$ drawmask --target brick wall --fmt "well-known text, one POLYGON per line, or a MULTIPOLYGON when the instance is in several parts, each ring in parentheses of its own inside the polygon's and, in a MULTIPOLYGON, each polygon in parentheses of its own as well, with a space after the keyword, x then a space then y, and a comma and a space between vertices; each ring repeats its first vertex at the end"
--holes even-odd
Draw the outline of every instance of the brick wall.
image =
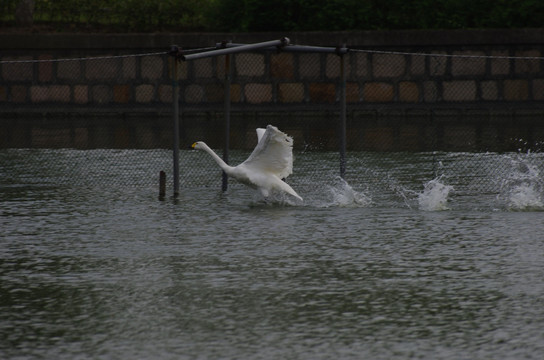
MULTIPOLYGON (((416 104, 498 102, 539 102, 544 100, 544 60, 533 58, 544 57, 544 44, 530 37, 518 39, 516 44, 509 37, 501 44, 493 36, 505 38, 504 34, 488 34, 489 45, 484 43, 484 39, 475 44, 470 32, 465 32, 464 42, 452 43, 446 39, 450 33, 444 31, 442 40, 435 35, 433 43, 419 41, 412 44, 397 44, 385 41, 367 48, 383 51, 395 46, 392 50, 415 54, 357 52, 358 48, 346 55, 347 103, 358 105, 381 103, 416 104), (426 56, 414 55, 423 52, 450 56, 426 56)), ((102 55, 167 50, 166 41, 184 41, 184 36, 163 38, 164 46, 161 50, 154 47, 128 49, 122 38, 117 39, 117 50, 111 38, 101 50, 99 42, 86 48, 83 34, 80 48, 67 49, 57 46, 26 48, 24 43, 39 42, 35 35, 28 35, 20 45, 3 46, 0 60, 41 60, 39 63, 10 63, 0 65, 0 106, 59 103, 59 104, 142 105, 169 103, 172 98, 168 56, 129 57, 120 59, 58 62, 46 61, 66 57, 102 55)), ((236 103, 261 104, 277 104, 334 103, 338 98, 339 57, 333 54, 271 53, 236 54, 232 72, 232 101, 236 103)), ((181 64, 182 100, 190 104, 218 103, 222 101, 222 80, 224 76, 224 57, 214 59, 208 58, 181 64)), ((317 36, 308 44, 301 44, 330 46, 337 34, 332 34, 328 40, 317 36)), ((347 45, 361 43, 359 38, 367 33, 344 34, 347 45)), ((208 47, 214 43, 200 43, 195 47, 208 47)), ((62 36, 57 36, 58 44, 66 43, 62 36)), ((0 36, 0 45, 7 42, 5 36, 0 36)), ((216 42, 230 35, 217 35, 216 42)))

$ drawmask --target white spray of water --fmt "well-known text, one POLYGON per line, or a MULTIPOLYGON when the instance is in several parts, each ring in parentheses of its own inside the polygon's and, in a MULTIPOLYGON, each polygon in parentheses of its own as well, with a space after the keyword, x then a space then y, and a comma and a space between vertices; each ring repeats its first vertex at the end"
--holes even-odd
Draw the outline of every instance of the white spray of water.
POLYGON ((329 187, 329 191, 332 198, 333 199, 324 206, 346 206, 365 207, 371 205, 372 201, 371 197, 362 192, 354 190, 344 179, 338 178, 334 186, 329 187))
POLYGON ((498 198, 504 200, 508 209, 518 211, 544 210, 544 181, 537 166, 519 157, 511 160, 512 166, 510 172, 502 182, 501 187, 501 192, 498 198))
POLYGON ((332 180, 332 184, 313 184, 310 192, 300 192, 304 197, 304 201, 302 202, 283 192, 272 192, 267 198, 263 198, 259 192, 254 192, 252 206, 270 206, 274 207, 281 206, 314 206, 322 208, 335 207, 365 207, 369 206, 373 203, 371 197, 362 191, 357 191, 344 180, 340 177, 336 177, 332 180))
POLYGON ((425 183, 423 192, 419 193, 417 198, 420 209, 424 211, 438 211, 449 210, 449 207, 447 206, 448 198, 449 193, 453 190, 453 186, 443 184, 441 180, 442 176, 436 178, 425 183))
POLYGON ((541 195, 537 189, 533 185, 527 184, 515 186, 510 192, 509 197, 509 208, 513 210, 544 210, 544 204, 541 199, 541 195))

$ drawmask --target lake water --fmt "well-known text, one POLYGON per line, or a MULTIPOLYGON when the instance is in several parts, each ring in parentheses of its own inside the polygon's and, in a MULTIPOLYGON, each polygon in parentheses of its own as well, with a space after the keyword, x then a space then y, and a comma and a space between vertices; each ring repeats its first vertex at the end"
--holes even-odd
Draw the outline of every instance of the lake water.
MULTIPOLYGON (((264 202, 253 190, 232 183, 227 193, 220 192, 220 174, 206 154, 185 151, 181 195, 158 200, 157 167, 168 166, 172 155, 167 151, 0 150, 0 359, 521 359, 541 359, 544 352, 544 256, 543 157, 538 154, 388 154, 348 153, 347 183, 337 177, 338 155, 328 153, 296 154, 295 172, 288 182, 305 200, 301 204, 279 195, 264 202)), ((248 154, 233 154, 234 162, 248 154)))

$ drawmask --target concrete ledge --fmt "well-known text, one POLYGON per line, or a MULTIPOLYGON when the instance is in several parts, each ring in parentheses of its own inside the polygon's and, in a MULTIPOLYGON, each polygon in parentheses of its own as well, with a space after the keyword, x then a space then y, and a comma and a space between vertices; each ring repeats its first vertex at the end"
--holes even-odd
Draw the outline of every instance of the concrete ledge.
POLYGON ((417 30, 326 32, 280 32, 244 33, 169 33, 147 34, 6 34, 0 34, 0 48, 4 50, 37 50, 41 49, 62 50, 84 49, 89 50, 126 50, 141 49, 168 50, 171 45, 175 44, 188 48, 195 48, 213 45, 224 40, 232 40, 233 42, 250 43, 279 39, 285 36, 291 39, 291 44, 321 46, 336 46, 344 44, 352 48, 426 47, 465 45, 527 45, 544 43, 544 28, 536 29, 508 29, 464 30, 417 30))

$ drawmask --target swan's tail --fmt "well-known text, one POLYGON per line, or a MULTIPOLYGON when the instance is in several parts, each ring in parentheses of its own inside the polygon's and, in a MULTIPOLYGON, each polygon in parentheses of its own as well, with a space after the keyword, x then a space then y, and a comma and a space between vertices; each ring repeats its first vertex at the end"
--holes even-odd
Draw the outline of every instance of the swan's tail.
POLYGON ((303 198, 298 195, 295 191, 290 185, 283 181, 280 181, 279 186, 283 191, 295 197, 301 201, 303 201, 303 198))

